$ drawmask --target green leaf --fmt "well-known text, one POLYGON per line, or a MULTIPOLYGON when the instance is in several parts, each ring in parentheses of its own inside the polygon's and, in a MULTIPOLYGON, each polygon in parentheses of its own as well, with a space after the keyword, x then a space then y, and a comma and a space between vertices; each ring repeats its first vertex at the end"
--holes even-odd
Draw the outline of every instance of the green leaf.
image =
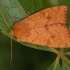
MULTIPOLYGON (((28 13, 27 13, 29 10, 30 14, 37 12, 35 11, 37 11, 42 9, 43 7, 43 5, 42 0, 23 0, 23 9, 22 7, 18 1, 19 0, 0 0, 0 10, 2 11, 0 15, 0 29, 3 31, 1 32, 10 37, 9 33, 10 31, 6 23, 6 22, 7 21, 10 26, 13 27, 14 26, 14 22, 13 17, 15 17, 17 21, 21 21, 20 20, 25 18, 26 16, 27 18, 28 13), (6 19, 6 21, 4 20, 6 19), (3 17, 4 17, 4 18, 3 19, 3 17)), ((31 47, 37 49, 48 51, 53 51, 51 49, 46 47, 38 46, 38 48, 37 48, 33 45, 29 43, 20 43, 29 47, 31 47)), ((17 41, 16 38, 12 37, 13 39, 17 41)), ((22 4, 22 3, 21 2, 21 4, 22 4)))
MULTIPOLYGON (((14 23, 14 21, 12 17, 15 17, 17 21, 21 20, 21 19, 26 17, 27 15, 27 14, 23 8, 21 6, 18 1, 19 0, 0 0, 0 11, 1 9, 6 19, 10 26, 11 24, 11 27, 14 23)), ((2 17, 1 16, 1 18, 2 18, 2 17)))
POLYGON ((28 14, 28 11, 30 15, 38 11, 39 11, 44 8, 42 0, 19 0, 19 2, 20 2, 22 6, 28 14))
POLYGON ((62 60, 62 70, 70 70, 70 66, 67 64, 62 60))
POLYGON ((70 0, 57 0, 58 5, 66 5, 68 7, 67 18, 67 26, 70 27, 70 0))
POLYGON ((59 58, 57 57, 55 61, 53 63, 47 70, 62 70, 59 63, 59 58))
MULTIPOLYGON (((13 27, 14 26, 14 20, 13 20, 13 17, 16 18, 16 21, 21 21, 23 19, 27 17, 28 14, 28 10, 30 14, 32 14, 44 8, 42 0, 23 0, 23 2, 20 0, 20 3, 18 2, 18 0, 0 0, 0 9, 3 12, 0 14, 0 28, 2 30, 2 33, 4 33, 6 35, 10 37, 9 32, 11 31, 9 29, 6 23, 5 18, 10 26, 10 27, 13 27), (4 19, 3 17, 5 17, 4 19), (21 5, 20 4, 21 3, 21 5), (23 5, 21 6, 21 5, 23 5), (23 7, 22 7, 23 6, 23 7), (3 14, 2 13, 3 13, 3 14)), ((33 44, 30 44, 30 43, 20 43, 29 47, 35 48, 35 49, 44 50, 44 51, 50 51, 53 52, 53 50, 51 48, 48 48, 48 47, 38 46, 38 47, 36 47, 33 44)), ((13 39, 17 41, 15 37, 12 37, 13 39)), ((60 1, 60 0, 59 1, 60 1)))

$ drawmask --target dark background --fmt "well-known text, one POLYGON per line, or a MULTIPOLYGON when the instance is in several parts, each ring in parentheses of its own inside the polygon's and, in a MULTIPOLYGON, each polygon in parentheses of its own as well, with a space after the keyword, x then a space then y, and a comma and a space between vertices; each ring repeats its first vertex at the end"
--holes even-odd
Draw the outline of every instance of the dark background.
MULTIPOLYGON (((10 38, 0 32, 0 70, 47 70, 47 68, 51 65, 54 60, 55 60, 56 56, 55 54, 50 52, 38 50, 30 48, 26 46, 24 46, 20 44, 17 42, 13 41, 13 59, 11 67, 10 64, 10 38)), ((43 1, 45 8, 48 7, 52 6, 53 4, 52 5, 52 1, 50 4, 50 0, 43 0, 43 1)), ((55 1, 57 0, 53 0, 55 4, 54 5, 56 5, 55 1)), ((20 0, 21 4, 23 0, 20 0)))

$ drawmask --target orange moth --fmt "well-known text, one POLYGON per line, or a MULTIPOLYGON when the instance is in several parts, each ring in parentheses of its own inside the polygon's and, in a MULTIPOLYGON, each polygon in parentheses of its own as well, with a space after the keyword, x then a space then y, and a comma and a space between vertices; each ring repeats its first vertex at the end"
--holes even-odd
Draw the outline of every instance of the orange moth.
POLYGON ((17 37, 17 40, 21 42, 28 42, 34 44, 45 46, 56 48, 65 48, 70 47, 70 32, 67 26, 66 27, 67 15, 67 6, 61 5, 63 6, 57 6, 45 9, 30 16, 19 22, 15 23, 13 30, 10 31, 10 34, 17 37))

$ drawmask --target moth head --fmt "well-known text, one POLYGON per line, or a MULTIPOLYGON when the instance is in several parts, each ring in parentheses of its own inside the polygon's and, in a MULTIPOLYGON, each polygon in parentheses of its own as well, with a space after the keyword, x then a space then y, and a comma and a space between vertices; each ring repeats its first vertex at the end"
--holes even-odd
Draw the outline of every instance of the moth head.
POLYGON ((10 31, 10 34, 17 37, 18 41, 19 40, 23 37, 23 38, 27 37, 30 33, 30 29, 29 29, 27 24, 25 23, 19 22, 17 23, 16 23, 13 29, 13 30, 10 31))

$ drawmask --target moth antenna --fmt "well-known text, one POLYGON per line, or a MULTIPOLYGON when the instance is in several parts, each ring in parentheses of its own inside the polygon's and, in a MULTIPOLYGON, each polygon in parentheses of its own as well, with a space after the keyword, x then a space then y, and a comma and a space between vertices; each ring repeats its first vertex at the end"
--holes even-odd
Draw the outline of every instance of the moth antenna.
MULTIPOLYGON (((12 30, 7 21, 2 11, 0 9, 0 13, 1 13, 4 20, 4 21, 10 30, 12 30)), ((11 47, 10 58, 10 66, 12 62, 12 37, 11 40, 11 47)))
POLYGON ((12 37, 11 39, 11 45, 10 56, 10 66, 12 63, 12 37))
POLYGON ((0 11, 5 22, 9 29, 12 30, 7 21, 2 11, 0 9, 0 11))

